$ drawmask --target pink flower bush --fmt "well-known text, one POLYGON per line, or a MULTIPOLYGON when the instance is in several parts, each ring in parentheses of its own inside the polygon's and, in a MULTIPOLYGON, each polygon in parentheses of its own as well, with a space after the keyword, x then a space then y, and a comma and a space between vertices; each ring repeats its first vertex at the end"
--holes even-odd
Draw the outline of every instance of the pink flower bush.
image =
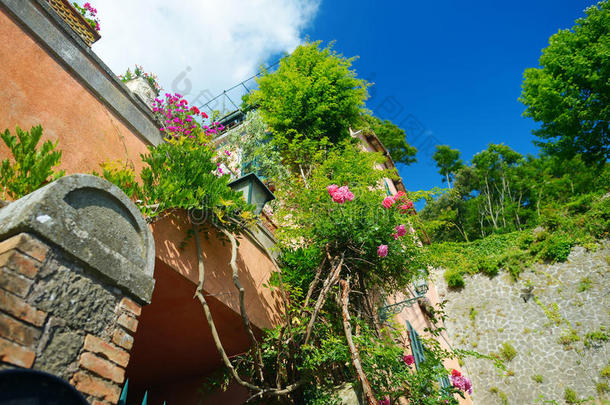
POLYGON ((379 257, 386 257, 388 253, 388 246, 383 244, 382 244, 378 246, 377 253, 379 257))
POLYGON ((451 373, 450 380, 453 386, 463 392, 467 392, 468 394, 472 394, 472 384, 469 378, 462 376, 460 372, 454 369, 453 369, 451 373))
POLYGON ((353 201, 354 195, 347 186, 340 187, 334 184, 327 186, 327 191, 328 191, 333 201, 337 203, 342 204, 348 201, 353 201))
POLYGON ((413 355, 405 355, 404 357, 403 355, 403 360, 406 365, 409 366, 415 363, 415 359, 413 355))
POLYGON ((384 399, 379 400, 379 405, 390 405, 390 398, 387 396, 383 398, 384 399))
POLYGON ((382 201, 382 205, 386 208, 388 209, 392 207, 395 202, 395 200, 391 197, 389 196, 383 199, 385 200, 382 201))

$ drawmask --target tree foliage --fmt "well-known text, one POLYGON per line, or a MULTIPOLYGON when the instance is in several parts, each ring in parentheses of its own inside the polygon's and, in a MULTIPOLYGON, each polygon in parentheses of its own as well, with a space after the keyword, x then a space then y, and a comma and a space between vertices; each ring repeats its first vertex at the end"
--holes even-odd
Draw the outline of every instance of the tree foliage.
POLYGON ((530 68, 525 71, 522 92, 520 99, 527 107, 523 114, 541 123, 541 127, 533 132, 540 140, 535 142, 550 154, 569 159, 579 153, 586 164, 604 164, 610 157, 610 3, 605 0, 586 10, 587 17, 579 19, 571 30, 561 30, 550 38, 548 47, 544 49, 540 61, 540 68, 530 68))
POLYGON ((417 149, 409 144, 407 141, 405 131, 388 120, 383 120, 371 115, 364 115, 365 120, 370 128, 380 140, 387 149, 394 162, 407 165, 417 162, 416 157, 417 149))
POLYGON ((332 44, 322 49, 320 40, 298 46, 292 53, 281 60, 277 71, 268 73, 257 79, 260 88, 249 95, 248 103, 258 105, 262 116, 277 138, 285 139, 288 143, 297 135, 311 139, 320 140, 326 137, 332 144, 349 136, 348 127, 357 125, 361 120, 360 115, 363 110, 365 101, 368 96, 367 89, 368 84, 363 80, 357 78, 355 71, 351 67, 354 58, 346 58, 334 51, 332 44))
POLYGON ((463 167, 463 163, 460 157, 460 151, 456 149, 452 149, 447 145, 437 145, 432 158, 435 162, 439 170, 439 172, 443 177, 443 181, 446 181, 449 187, 451 188, 451 181, 457 171, 463 167))

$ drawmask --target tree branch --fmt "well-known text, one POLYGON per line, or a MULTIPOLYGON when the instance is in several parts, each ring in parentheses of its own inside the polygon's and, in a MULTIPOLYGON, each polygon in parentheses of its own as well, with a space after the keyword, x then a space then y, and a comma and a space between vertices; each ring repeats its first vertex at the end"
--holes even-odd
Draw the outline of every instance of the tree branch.
POLYGON ((337 303, 342 307, 343 321, 343 327, 346 339, 349 347, 353 365, 356 371, 359 381, 362 386, 364 395, 368 404, 369 405, 375 405, 377 402, 369 382, 362 368, 358 350, 353 341, 351 329, 350 317, 348 309, 349 297, 349 283, 344 280, 340 280, 340 284, 342 289, 341 296, 337 295, 337 303))
POLYGON ((334 284, 339 280, 339 276, 343 263, 344 258, 343 255, 335 268, 331 271, 329 275, 324 282, 313 311, 312 316, 307 326, 304 340, 302 345, 306 345, 308 342, 316 319, 318 314, 326 300, 326 296, 334 284))

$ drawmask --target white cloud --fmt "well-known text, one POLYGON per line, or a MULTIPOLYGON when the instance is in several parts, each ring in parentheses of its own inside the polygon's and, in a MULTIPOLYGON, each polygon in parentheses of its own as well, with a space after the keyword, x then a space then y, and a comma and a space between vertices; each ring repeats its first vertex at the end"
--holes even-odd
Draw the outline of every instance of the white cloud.
MULTIPOLYGON (((303 30, 312 22, 318 10, 319 0, 147 0, 100 0, 92 4, 98 11, 102 38, 92 46, 97 55, 118 75, 136 63, 158 75, 160 84, 167 90, 186 94, 191 102, 206 89, 208 95, 215 95, 254 74, 259 66, 275 55, 292 51, 302 40, 303 30)), ((201 96, 199 102, 203 101, 206 96, 201 96)))

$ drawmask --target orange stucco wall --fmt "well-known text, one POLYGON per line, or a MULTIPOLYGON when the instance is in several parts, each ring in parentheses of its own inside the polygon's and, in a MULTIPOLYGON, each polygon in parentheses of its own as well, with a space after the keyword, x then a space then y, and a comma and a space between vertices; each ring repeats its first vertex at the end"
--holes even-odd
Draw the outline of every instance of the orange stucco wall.
MULTIPOLYGON (((8 128, 14 134, 15 125, 27 130, 38 123, 43 126, 43 140, 58 141, 58 148, 63 151, 61 167, 68 173, 84 173, 99 169, 99 163, 106 160, 127 160, 132 161, 138 171, 142 167, 139 155, 147 150, 145 141, 133 133, 101 102, 55 60, 28 34, 0 8, 0 62, 2 66, 0 70, 0 132, 8 128)), ((10 155, 4 143, 0 141, 0 160, 10 155)))
MULTIPOLYGON (((257 246, 248 238, 242 237, 239 241, 237 264, 241 283, 246 291, 245 298, 246 310, 254 325, 260 328, 268 328, 278 324, 282 321, 283 308, 279 292, 262 286, 268 282, 272 272, 275 271, 273 264, 262 249, 257 246)), ((155 222, 152 226, 156 249, 156 257, 196 285, 198 278, 198 266, 196 249, 192 237, 185 246, 180 247, 192 225, 187 222, 186 214, 182 212, 175 212, 155 222)), ((211 230, 206 234, 202 232, 202 247, 206 272, 204 290, 213 296, 237 313, 239 313, 238 295, 232 279, 232 271, 229 264, 231 252, 229 241, 224 242, 211 230)))

